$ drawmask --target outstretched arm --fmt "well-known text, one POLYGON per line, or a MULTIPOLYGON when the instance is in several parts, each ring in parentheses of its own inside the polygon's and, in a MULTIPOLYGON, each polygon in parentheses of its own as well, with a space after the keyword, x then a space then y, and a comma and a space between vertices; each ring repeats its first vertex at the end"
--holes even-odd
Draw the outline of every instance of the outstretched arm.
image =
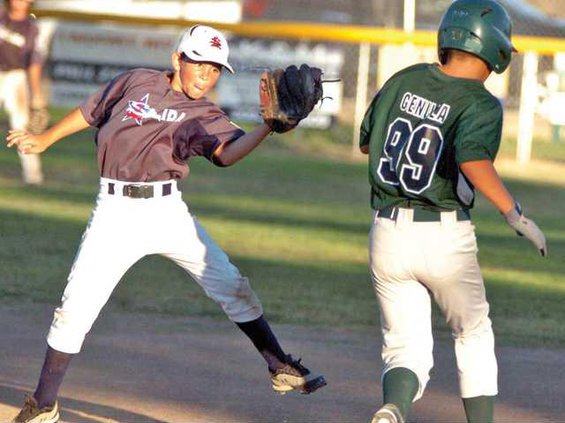
POLYGON ((522 212, 520 205, 517 203, 506 189, 493 164, 490 160, 480 160, 461 163, 460 168, 463 173, 471 182, 504 216, 507 222, 520 236, 524 236, 530 240, 538 250, 542 256, 547 256, 547 249, 546 240, 544 234, 532 220, 525 217, 522 212))
POLYGON ((213 159, 216 162, 224 166, 232 165, 247 155, 252 151, 270 134, 271 130, 269 126, 264 122, 252 131, 247 133, 233 142, 223 144, 214 152, 213 159))
POLYGON ((7 138, 6 136, 7 146, 10 147, 17 146, 18 151, 26 154, 33 153, 40 153, 44 151, 53 144, 63 138, 72 134, 80 131, 89 127, 89 125, 83 116, 79 108, 76 108, 68 114, 60 121, 55 125, 43 133, 38 135, 32 135, 26 131, 18 130, 9 131, 7 138))

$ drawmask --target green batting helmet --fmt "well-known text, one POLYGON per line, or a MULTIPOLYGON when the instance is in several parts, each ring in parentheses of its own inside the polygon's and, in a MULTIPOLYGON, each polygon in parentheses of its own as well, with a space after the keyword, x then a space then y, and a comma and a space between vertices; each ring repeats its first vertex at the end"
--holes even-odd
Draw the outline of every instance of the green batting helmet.
POLYGON ((511 60, 511 53, 516 51, 511 42, 512 23, 509 14, 496 0, 455 0, 443 15, 438 32, 438 52, 441 63, 444 64, 447 57, 446 49, 452 49, 461 50, 476 55, 485 61, 495 73, 502 73, 507 68, 511 60))

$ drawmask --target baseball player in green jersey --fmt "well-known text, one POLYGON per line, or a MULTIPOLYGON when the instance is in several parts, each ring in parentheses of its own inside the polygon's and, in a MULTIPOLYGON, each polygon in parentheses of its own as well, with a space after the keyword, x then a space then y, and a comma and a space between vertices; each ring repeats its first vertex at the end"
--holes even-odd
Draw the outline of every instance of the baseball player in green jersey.
POLYGON ((524 216, 519 205, 505 188, 493 165, 500 141, 502 126, 502 108, 498 100, 486 90, 483 84, 492 71, 502 73, 509 65, 514 48, 511 42, 511 19, 501 5, 493 0, 455 0, 444 14, 438 32, 438 48, 440 64, 419 64, 404 69, 388 80, 373 100, 362 123, 360 145, 361 151, 369 156, 371 199, 374 216, 370 237, 370 270, 381 314, 384 404, 374 415, 372 423, 405 423, 412 403, 423 395, 433 363, 432 349, 431 296, 441 309, 453 333, 460 389, 468 422, 492 423, 494 399, 497 394, 497 365, 494 348, 494 339, 484 285, 477 259, 477 244, 470 216, 476 188, 503 214, 511 227, 531 241, 542 256, 546 255, 545 237, 534 222, 524 216))

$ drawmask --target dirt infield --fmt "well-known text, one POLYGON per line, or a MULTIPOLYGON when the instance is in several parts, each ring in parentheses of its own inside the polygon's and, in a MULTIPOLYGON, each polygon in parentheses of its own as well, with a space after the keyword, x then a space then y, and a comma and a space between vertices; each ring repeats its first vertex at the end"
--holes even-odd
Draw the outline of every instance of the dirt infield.
MULTIPOLYGON (((182 318, 104 311, 87 340, 82 353, 74 359, 61 390, 62 422, 132 422, 235 423, 259 422, 276 423, 307 422, 367 422, 380 402, 379 338, 376 331, 367 335, 285 326, 274 326, 285 349, 297 356, 303 356, 305 364, 323 372, 329 383, 327 387, 309 396, 294 394, 280 396, 272 393, 265 365, 248 340, 229 321, 194 318, 182 318)), ((499 348, 500 394, 496 414, 496 422, 565 422, 565 351, 532 350, 513 348, 499 348)), ((44 337, 52 316, 53 306, 26 304, 20 306, 0 305, 0 320, 2 324, 2 346, 0 350, 0 422, 9 422, 22 403, 24 394, 34 388, 46 346, 44 337)), ((435 366, 426 395, 414 407, 409 422, 465 422, 457 391, 456 374, 451 344, 437 344, 435 350, 435 366)))

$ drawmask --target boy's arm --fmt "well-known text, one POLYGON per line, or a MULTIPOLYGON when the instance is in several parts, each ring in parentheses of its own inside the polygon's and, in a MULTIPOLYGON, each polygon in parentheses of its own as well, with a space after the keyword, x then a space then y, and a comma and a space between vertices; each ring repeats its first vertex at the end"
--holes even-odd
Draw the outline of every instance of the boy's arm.
POLYGON ((514 206, 515 202, 511 194, 507 191, 494 166, 490 160, 466 161, 459 166, 463 173, 481 194, 485 196, 498 210, 502 214, 508 213, 514 206))
POLYGON ((526 236, 536 247, 542 256, 546 256, 547 252, 546 240, 544 234, 532 220, 525 217, 523 214, 520 206, 506 189, 493 164, 490 160, 466 161, 459 166, 463 173, 475 187, 480 192, 503 214, 508 224, 521 236, 526 236))
POLYGON ((216 150, 213 155, 213 161, 224 166, 230 166, 249 154, 253 150, 271 133, 271 129, 266 123, 262 123, 252 131, 247 133, 236 140, 235 141, 221 144, 216 150))
POLYGON ((47 101, 42 92, 42 74, 43 64, 39 62, 37 63, 33 63, 27 68, 28 78, 28 86, 31 100, 30 103, 29 118, 26 129, 29 132, 33 134, 39 134, 43 132, 47 129, 49 123, 50 117, 47 107, 47 101))
POLYGON ((41 89, 42 76, 42 72, 43 66, 41 63, 34 63, 29 66, 28 71, 28 76, 29 86, 31 97, 31 104, 32 108, 39 108, 45 106, 45 101, 44 101, 41 89))
POLYGON ((50 146, 61 139, 65 137, 90 127, 79 108, 75 108, 55 125, 43 133, 38 135, 32 135, 26 131, 18 130, 9 131, 8 135, 6 138, 8 148, 16 145, 19 151, 26 154, 35 153, 40 153, 44 151, 50 146))

